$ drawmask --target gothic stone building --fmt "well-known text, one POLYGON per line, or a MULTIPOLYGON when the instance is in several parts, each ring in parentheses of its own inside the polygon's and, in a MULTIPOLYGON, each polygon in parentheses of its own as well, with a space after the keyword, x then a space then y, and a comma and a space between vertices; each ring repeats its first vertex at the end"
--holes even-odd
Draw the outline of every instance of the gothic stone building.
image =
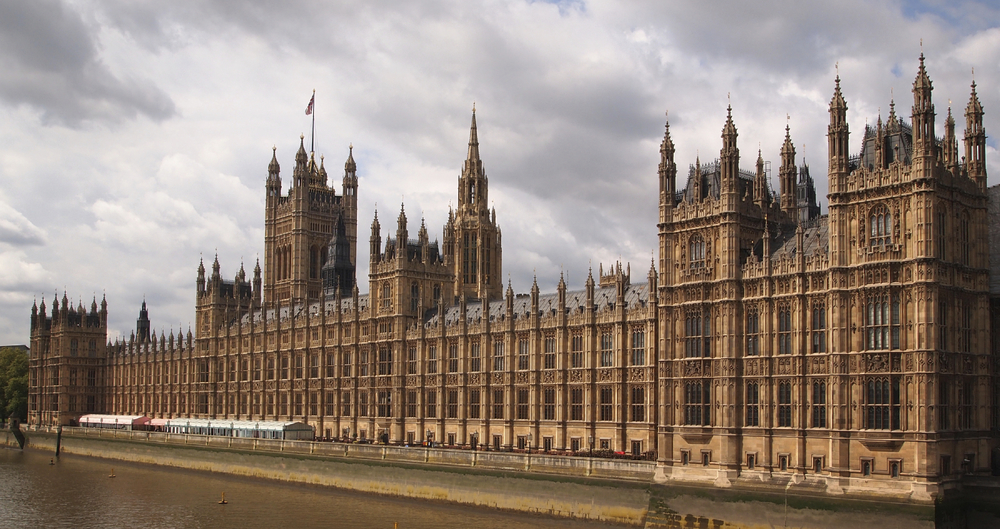
POLYGON ((66 425, 87 411, 167 417, 305 421, 326 438, 383 439, 393 443, 439 442, 448 446, 561 452, 619 451, 656 457, 660 480, 700 480, 726 486, 737 480, 805 480, 833 493, 868 491, 928 499, 966 473, 987 471, 997 463, 998 394, 996 348, 991 335, 1000 311, 991 309, 988 215, 983 114, 974 83, 965 115, 964 157, 959 155, 954 119, 949 108, 942 138, 936 137, 932 87, 921 55, 909 123, 894 113, 863 130, 860 155, 850 152, 846 102, 837 77, 829 112, 829 214, 821 216, 807 165, 798 166, 789 128, 780 151, 779 190, 773 193, 761 152, 752 170, 741 170, 736 128, 730 107, 718 160, 691 165, 684 188, 679 188, 669 124, 659 151, 659 258, 643 280, 632 282, 630 267, 616 264, 574 292, 561 279, 556 292, 517 294, 502 285, 501 233, 494 210, 487 208, 488 187, 473 114, 468 153, 458 183, 458 207, 449 213, 440 246, 422 223, 413 239, 402 208, 394 232, 384 238, 377 214, 370 232, 370 294, 360 294, 355 283, 358 180, 353 156, 348 156, 340 195, 300 143, 287 196, 283 194, 276 155, 268 166, 264 267, 223 280, 217 257, 208 276, 200 264, 196 286, 197 320, 194 333, 151 334, 144 305, 134 336, 106 344, 106 305, 72 308, 67 300, 32 310, 30 422, 66 425))

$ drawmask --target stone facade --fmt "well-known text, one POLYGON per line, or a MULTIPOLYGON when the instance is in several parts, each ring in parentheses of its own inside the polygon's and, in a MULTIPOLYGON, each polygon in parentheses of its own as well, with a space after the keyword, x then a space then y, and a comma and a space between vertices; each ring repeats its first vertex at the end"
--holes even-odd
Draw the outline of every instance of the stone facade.
POLYGON ((659 171, 659 256, 644 280, 632 283, 630 266, 616 263, 572 292, 561 279, 556 292, 517 294, 502 285, 501 233, 495 211, 486 208, 488 188, 473 110, 468 153, 458 184, 458 210, 450 212, 440 247, 422 223, 414 240, 401 207, 394 236, 383 240, 377 213, 370 229, 370 294, 360 294, 355 283, 358 180, 353 156, 348 156, 341 195, 326 185, 327 174, 300 146, 288 196, 282 196, 276 155, 268 168, 264 268, 248 282, 242 267, 233 281, 222 280, 217 257, 209 277, 199 265, 195 333, 148 336, 148 319, 130 339, 98 346, 95 406, 73 409, 64 372, 74 360, 64 349, 69 336, 106 332, 106 306, 79 319, 84 310, 55 305, 52 317, 33 308, 30 422, 67 424, 84 411, 227 420, 299 420, 315 425, 319 436, 373 438, 410 444, 431 440, 448 445, 569 452, 620 451, 656 458, 658 480, 703 480, 726 486, 737 480, 819 482, 831 493, 872 490, 927 499, 968 472, 984 472, 999 464, 997 348, 990 333, 1000 312, 991 309, 989 228, 983 114, 974 83, 966 112, 965 156, 961 157, 950 107, 941 139, 935 137, 932 87, 921 56, 910 123, 896 116, 893 101, 888 120, 865 128, 860 155, 850 154, 846 107, 838 76, 830 106, 828 215, 821 216, 808 166, 797 166, 790 128, 780 151, 779 190, 774 193, 760 152, 754 170, 741 170, 736 127, 729 108, 718 161, 691 165, 684 189, 679 188, 669 123, 661 145, 659 171))

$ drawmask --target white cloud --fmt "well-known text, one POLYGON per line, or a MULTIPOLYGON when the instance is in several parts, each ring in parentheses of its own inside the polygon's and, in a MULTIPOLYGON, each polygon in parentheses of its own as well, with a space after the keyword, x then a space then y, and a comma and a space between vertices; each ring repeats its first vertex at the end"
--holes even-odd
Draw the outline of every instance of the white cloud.
MULTIPOLYGON (((838 61, 856 146, 865 120, 887 112, 891 89, 904 116, 922 36, 940 115, 949 97, 960 115, 974 65, 990 131, 998 128, 990 109, 1000 108, 1000 15, 988 2, 873 3, 854 0, 833 4, 769 1, 720 8, 717 3, 457 1, 272 4, 48 1, 49 18, 38 18, 38 8, 17 8, 32 22, 5 34, 0 59, 14 73, 0 82, 0 241, 15 246, 11 279, 41 295, 65 288, 78 298, 107 290, 113 327, 127 334, 144 295, 158 328, 184 326, 193 318, 195 268, 201 254, 211 261, 217 250, 226 278, 234 276, 242 259, 249 269, 263 245, 263 184, 274 144, 287 186, 301 132, 309 143, 310 119, 302 113, 311 91, 317 89, 316 148, 335 183, 352 141, 360 173, 359 282, 366 287, 368 233, 375 202, 379 207, 384 232, 392 228, 402 199, 414 232, 423 213, 432 239, 439 237, 465 154, 471 103, 477 101, 482 153, 503 234, 505 267, 516 291, 527 290, 535 273, 543 290, 553 288, 564 269, 572 289, 582 286, 588 266, 623 258, 644 278, 656 240, 656 163, 667 108, 680 166, 717 157, 729 93, 746 167, 752 164, 758 144, 767 160, 777 160, 787 115, 800 157, 805 152, 821 195, 825 195, 826 110, 838 61)), ((6 341, 27 342, 28 297, 0 301, 6 341)), ((1000 170, 991 138, 989 171, 1000 170)))

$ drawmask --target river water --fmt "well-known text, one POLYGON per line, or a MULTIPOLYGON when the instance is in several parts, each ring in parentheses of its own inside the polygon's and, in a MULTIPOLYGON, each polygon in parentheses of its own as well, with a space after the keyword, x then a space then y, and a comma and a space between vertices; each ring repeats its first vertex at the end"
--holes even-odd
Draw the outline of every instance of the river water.
POLYGON ((136 528, 321 527, 408 529, 414 528, 473 527, 478 529, 579 528, 620 527, 600 523, 562 519, 420 500, 385 497, 323 487, 282 483, 273 481, 66 455, 54 460, 51 453, 0 448, 0 527, 70 527, 77 528, 132 527, 136 528), (228 504, 218 504, 223 492, 228 504))

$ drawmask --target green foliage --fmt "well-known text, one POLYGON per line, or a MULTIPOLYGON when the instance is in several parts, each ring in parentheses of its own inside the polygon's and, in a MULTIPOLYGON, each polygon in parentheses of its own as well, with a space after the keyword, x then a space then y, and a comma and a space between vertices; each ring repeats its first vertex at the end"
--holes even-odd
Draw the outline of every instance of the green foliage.
POLYGON ((16 417, 26 421, 27 415, 28 373, 28 357, 27 353, 19 349, 7 347, 8 348, 0 348, 0 418, 16 417))

